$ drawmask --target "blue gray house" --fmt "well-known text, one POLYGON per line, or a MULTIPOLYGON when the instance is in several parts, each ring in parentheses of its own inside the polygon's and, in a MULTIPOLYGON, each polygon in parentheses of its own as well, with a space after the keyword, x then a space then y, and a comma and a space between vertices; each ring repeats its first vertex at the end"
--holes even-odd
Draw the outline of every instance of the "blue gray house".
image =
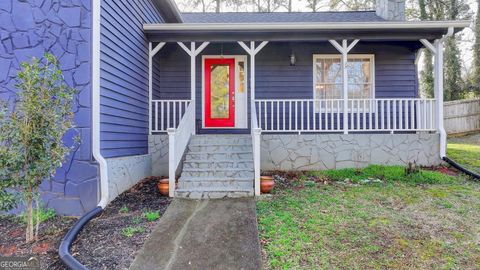
POLYGON ((470 25, 464 21, 405 21, 405 0, 377 0, 376 10, 357 12, 281 13, 180 13, 171 0, 71 0, 67 1, 45 0, 28 1, 6 0, 0 2, 0 97, 13 103, 15 99, 15 77, 21 62, 49 51, 59 58, 67 83, 80 91, 74 110, 77 129, 83 141, 54 177, 41 184, 45 203, 62 214, 79 215, 99 204, 103 206, 147 175, 169 177, 171 196, 195 198, 215 198, 259 195, 260 170, 311 170, 365 166, 369 164, 406 164, 414 161, 422 165, 437 165, 445 155, 446 137, 443 126, 443 40, 470 25), (430 50, 435 57, 435 97, 431 99, 420 98, 418 89, 417 64, 420 50, 430 50))

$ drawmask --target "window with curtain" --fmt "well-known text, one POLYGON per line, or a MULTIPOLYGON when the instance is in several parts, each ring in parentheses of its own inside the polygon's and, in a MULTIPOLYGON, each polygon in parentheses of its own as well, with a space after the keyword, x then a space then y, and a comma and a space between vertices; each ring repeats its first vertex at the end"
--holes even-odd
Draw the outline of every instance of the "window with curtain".
MULTIPOLYGON (((343 90, 341 64, 341 55, 314 55, 314 99, 343 99, 343 90)), ((374 97, 374 80, 373 76, 374 72, 373 68, 374 64, 374 55, 352 55, 354 54, 348 56, 347 68, 348 78, 348 99, 368 99, 374 97)))

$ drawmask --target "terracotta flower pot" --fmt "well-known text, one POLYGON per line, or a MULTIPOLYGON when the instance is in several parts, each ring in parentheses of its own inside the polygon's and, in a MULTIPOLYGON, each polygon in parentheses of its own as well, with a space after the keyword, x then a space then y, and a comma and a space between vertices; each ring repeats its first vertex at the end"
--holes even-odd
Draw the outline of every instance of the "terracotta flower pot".
POLYGON ((161 179, 157 184, 157 186, 161 195, 166 196, 170 195, 169 194, 169 179, 167 178, 163 179, 161 179))
POLYGON ((260 189, 262 193, 270 193, 273 188, 274 188, 275 184, 275 183, 272 176, 261 176, 260 183, 260 189))

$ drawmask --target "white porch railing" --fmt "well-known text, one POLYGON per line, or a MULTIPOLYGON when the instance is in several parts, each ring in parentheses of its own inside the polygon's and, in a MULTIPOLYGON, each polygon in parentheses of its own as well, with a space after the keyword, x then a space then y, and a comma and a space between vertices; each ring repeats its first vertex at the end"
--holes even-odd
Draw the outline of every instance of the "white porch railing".
POLYGON ((152 100, 151 106, 152 116, 152 128, 151 132, 166 132, 170 128, 177 128, 189 105, 191 101, 189 100, 152 100))
POLYGON ((254 188, 255 196, 260 195, 260 156, 261 138, 261 134, 262 130, 258 127, 258 122, 253 119, 257 119, 256 109, 255 111, 254 103, 251 103, 251 116, 252 122, 251 120, 252 126, 251 125, 252 143, 253 150, 254 172, 254 188))
POLYGON ((177 128, 168 128, 169 148, 169 196, 172 197, 174 196, 176 175, 176 171, 182 159, 184 153, 189 142, 191 135, 195 133, 195 110, 193 104, 189 104, 187 108, 184 115, 181 119, 179 124, 177 128))
POLYGON ((265 132, 330 132, 355 131, 378 132, 413 131, 436 131, 435 99, 389 99, 381 98, 379 99, 348 99, 347 104, 347 123, 344 123, 343 112, 344 99, 287 99, 283 100, 277 99, 269 99, 255 100, 256 115, 259 128, 265 132))

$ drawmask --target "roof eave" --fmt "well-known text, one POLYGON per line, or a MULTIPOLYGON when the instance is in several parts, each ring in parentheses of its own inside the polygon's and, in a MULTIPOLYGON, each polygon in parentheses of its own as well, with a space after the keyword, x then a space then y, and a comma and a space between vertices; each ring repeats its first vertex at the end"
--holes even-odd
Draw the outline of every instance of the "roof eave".
POLYGON ((470 21, 424 22, 389 22, 337 23, 272 23, 254 24, 250 23, 224 24, 201 23, 191 24, 148 24, 144 25, 144 30, 150 40, 155 42, 164 41, 168 42, 175 41, 226 41, 249 40, 288 41, 314 41, 332 39, 351 39, 374 40, 405 40, 434 39, 439 38, 446 34, 449 28, 453 28, 457 32, 470 25, 470 21))
POLYGON ((470 26, 471 21, 383 21, 379 22, 341 22, 295 23, 182 23, 160 24, 144 24, 143 28, 146 32, 151 31, 160 31, 164 30, 173 31, 215 31, 230 30, 234 29, 238 31, 245 31, 254 30, 258 31, 281 30, 349 30, 372 29, 410 29, 414 28, 435 29, 441 28, 446 29, 452 27, 456 29, 462 29, 470 26))

